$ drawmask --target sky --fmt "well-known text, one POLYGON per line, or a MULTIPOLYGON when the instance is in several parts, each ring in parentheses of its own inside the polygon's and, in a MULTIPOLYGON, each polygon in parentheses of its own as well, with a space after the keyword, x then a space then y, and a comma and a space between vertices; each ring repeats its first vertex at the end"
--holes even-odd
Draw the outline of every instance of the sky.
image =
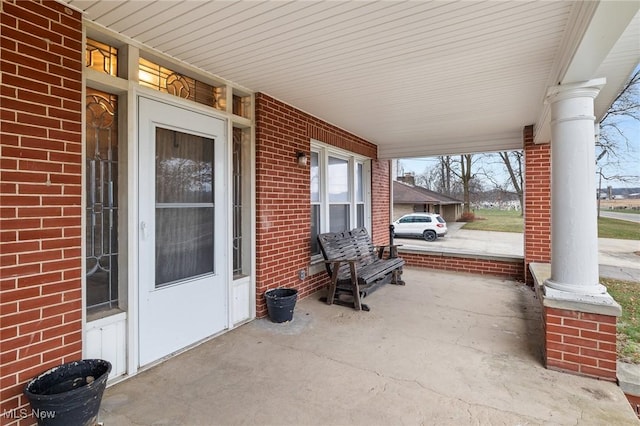
MULTIPOLYGON (((607 184, 614 187, 640 187, 640 122, 629 119, 619 123, 621 128, 629 142, 628 149, 621 149, 621 154, 617 164, 604 165, 602 169, 603 179, 610 176, 621 175, 636 176, 629 182, 623 182, 612 179, 607 184)), ((625 146, 625 142, 621 140, 621 146, 625 146)))

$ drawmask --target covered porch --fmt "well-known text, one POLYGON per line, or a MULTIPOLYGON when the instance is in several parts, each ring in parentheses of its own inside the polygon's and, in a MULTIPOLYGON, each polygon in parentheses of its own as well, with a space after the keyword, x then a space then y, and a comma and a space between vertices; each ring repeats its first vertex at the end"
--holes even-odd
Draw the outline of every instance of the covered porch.
POLYGON ((253 321, 108 388, 103 400, 99 420, 108 425, 147 424, 323 424, 579 424, 583 425, 634 424, 634 416, 623 393, 615 384, 548 370, 542 364, 541 308, 531 288, 511 280, 406 267, 404 275, 406 287, 387 285, 368 298, 372 311, 367 313, 338 306, 328 306, 318 301, 321 291, 298 302, 292 323, 275 324, 266 319, 253 321))
MULTIPOLYGON (((631 412, 615 385, 544 371, 543 366, 613 381, 616 304, 598 282, 595 188, 594 127, 638 63, 639 4, 631 2, 214 2, 2 1, 3 54, 1 202, 2 245, 0 402, 8 424, 32 425, 34 419, 18 416, 29 405, 22 392, 27 381, 48 368, 83 358, 105 358, 114 365, 101 419, 107 424, 314 423, 466 422, 589 423, 623 423, 631 412), (570 310, 541 304, 525 286, 494 278, 407 270, 407 288, 385 288, 370 301, 373 311, 367 314, 319 304, 316 299, 328 281, 315 241, 318 233, 364 225, 377 245, 387 243, 393 210, 392 158, 501 151, 523 149, 525 162, 524 259, 509 261, 450 255, 446 268, 531 282, 530 263, 552 263, 545 300, 571 302, 570 310), (550 320, 599 315, 602 305, 609 309, 597 319, 608 330, 597 337, 609 348, 598 353, 599 370, 556 349, 570 341, 571 325, 538 337, 550 320), (295 321, 284 329, 266 322, 265 290, 294 286, 302 297, 295 321), (189 175, 172 174, 178 164, 202 165, 189 175), (202 243, 202 262, 190 254, 192 240, 202 243), (171 360, 173 355, 204 339, 208 342, 171 360), (157 230, 181 230, 178 239, 157 230), (175 268, 178 259, 197 268, 175 268), (180 219, 185 211, 202 221, 180 219), (195 142, 203 156, 190 155, 195 142), (182 226, 162 225, 165 217, 182 226), (185 272, 170 277, 165 269, 185 272)), ((407 265, 431 267, 442 258, 406 253, 407 265)))

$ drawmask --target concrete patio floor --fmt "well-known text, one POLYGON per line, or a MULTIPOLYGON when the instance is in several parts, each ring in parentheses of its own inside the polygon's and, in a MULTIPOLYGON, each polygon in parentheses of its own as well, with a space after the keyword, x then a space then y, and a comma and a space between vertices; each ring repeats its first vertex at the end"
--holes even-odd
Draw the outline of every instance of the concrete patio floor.
POLYGON ((371 306, 371 312, 357 312, 346 307, 326 305, 318 301, 320 293, 298 302, 292 323, 276 324, 264 319, 254 321, 200 345, 107 389, 102 404, 99 420, 106 425, 463 425, 471 424, 512 425, 627 425, 640 424, 620 389, 615 384, 547 370, 542 367, 540 307, 531 290, 519 283, 493 278, 408 268, 404 272, 406 287, 386 286, 364 300, 371 306))

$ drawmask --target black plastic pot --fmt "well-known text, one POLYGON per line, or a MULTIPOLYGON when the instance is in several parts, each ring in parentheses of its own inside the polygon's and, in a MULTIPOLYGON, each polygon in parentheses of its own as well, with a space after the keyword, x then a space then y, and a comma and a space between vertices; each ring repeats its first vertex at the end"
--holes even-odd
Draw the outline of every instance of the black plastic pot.
POLYGON ((272 322, 279 323, 293 320, 293 313, 297 298, 298 291, 294 289, 281 288, 279 289, 273 289, 265 291, 265 297, 267 306, 268 314, 272 322))
POLYGON ((30 402, 32 409, 32 413, 40 425, 88 426, 96 423, 101 401, 106 385, 107 379, 112 367, 108 361, 99 359, 88 359, 68 363, 52 368, 31 380, 26 386, 24 392, 30 402))

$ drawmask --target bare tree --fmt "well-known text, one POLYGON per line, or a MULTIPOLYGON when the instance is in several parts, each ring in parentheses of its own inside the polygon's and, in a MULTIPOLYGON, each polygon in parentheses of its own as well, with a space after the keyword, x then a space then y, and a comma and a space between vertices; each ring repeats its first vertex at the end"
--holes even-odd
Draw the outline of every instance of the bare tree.
POLYGON ((523 175, 523 151, 506 151, 504 152, 500 152, 499 155, 507 170, 509 175, 510 182, 513 187, 514 191, 517 194, 520 207, 521 216, 523 213, 523 186, 524 182, 523 175))
POLYGON ((632 150, 631 142, 623 127, 624 121, 640 121, 640 69, 637 69, 604 115, 599 124, 599 136, 596 141, 596 149, 598 156, 599 173, 601 178, 626 182, 638 179, 638 176, 620 174, 615 172, 609 173, 606 178, 602 173, 602 168, 619 169, 621 160, 627 158, 632 150))
POLYGON ((464 213, 471 213, 470 192, 471 181, 476 175, 472 173, 473 159, 473 154, 465 154, 460 156, 457 170, 453 168, 450 169, 453 174, 458 177, 462 185, 463 201, 464 205, 463 210, 464 213))
POLYGON ((441 180, 441 192, 447 195, 452 195, 451 179, 452 173, 452 160, 451 156, 444 156, 440 158, 441 180))
POLYGON ((503 151, 503 152, 483 154, 477 169, 477 174, 492 185, 492 189, 511 196, 517 196, 522 215, 524 178, 523 159, 523 151, 503 151), (504 171, 498 171, 497 168, 502 168, 504 171))
POLYGON ((456 186, 455 177, 452 172, 453 162, 451 156, 441 156, 439 157, 434 157, 435 163, 430 166, 425 168, 424 172, 415 176, 415 181, 417 185, 439 192, 446 195, 453 195, 456 186))

